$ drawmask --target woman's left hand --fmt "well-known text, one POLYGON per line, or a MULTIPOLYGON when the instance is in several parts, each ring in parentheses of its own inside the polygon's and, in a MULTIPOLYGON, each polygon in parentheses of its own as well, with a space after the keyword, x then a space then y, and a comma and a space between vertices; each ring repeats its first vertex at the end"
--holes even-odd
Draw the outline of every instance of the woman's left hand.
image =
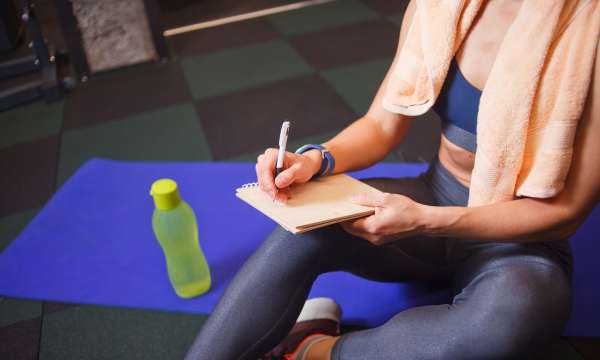
POLYGON ((410 236, 415 235, 420 233, 424 227, 425 217, 424 205, 418 203, 403 195, 386 193, 364 193, 352 198, 354 203, 366 206, 375 207, 375 214, 367 217, 345 222, 341 224, 344 229, 351 234, 363 238, 376 245, 381 245, 391 241, 410 236))

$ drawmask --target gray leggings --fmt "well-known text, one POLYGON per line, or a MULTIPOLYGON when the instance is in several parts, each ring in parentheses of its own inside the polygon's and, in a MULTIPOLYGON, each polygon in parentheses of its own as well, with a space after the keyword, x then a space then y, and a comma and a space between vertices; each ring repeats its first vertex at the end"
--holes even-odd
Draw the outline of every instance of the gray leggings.
MULTIPOLYGON (((414 237, 377 247, 362 239, 349 235, 336 225, 299 235, 293 235, 280 228, 275 229, 238 272, 188 352, 186 359, 205 360, 257 359, 283 339, 293 326, 317 275, 332 271, 347 271, 369 279, 396 282, 434 282, 444 284, 453 289, 453 300, 448 304, 416 307, 401 312, 379 327, 343 335, 333 349, 332 360, 377 359, 493 359, 519 358, 531 350, 542 346, 560 334, 569 314, 571 260, 568 240, 529 244, 482 242, 443 238, 414 237)), ((404 194, 421 203, 441 206, 466 204, 469 191, 454 179, 438 162, 434 162, 427 173, 415 178, 366 180, 370 184, 387 192, 404 194)))

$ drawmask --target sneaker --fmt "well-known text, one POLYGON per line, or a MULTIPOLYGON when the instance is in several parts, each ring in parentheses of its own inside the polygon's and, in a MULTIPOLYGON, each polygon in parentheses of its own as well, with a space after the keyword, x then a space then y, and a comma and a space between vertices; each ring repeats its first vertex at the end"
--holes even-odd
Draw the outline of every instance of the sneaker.
POLYGON ((263 356, 260 360, 285 360, 302 359, 303 354, 311 346, 321 338, 324 339, 328 337, 340 335, 340 324, 341 310, 338 304, 330 298, 315 298, 306 301, 294 327, 283 341, 268 353, 263 356), (309 341, 311 345, 305 346, 309 341))

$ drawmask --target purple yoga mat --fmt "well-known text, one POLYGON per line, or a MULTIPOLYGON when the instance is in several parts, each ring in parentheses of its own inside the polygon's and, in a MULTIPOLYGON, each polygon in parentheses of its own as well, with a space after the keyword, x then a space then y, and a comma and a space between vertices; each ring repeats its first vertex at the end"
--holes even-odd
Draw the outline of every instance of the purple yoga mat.
MULTIPOLYGON (((275 226, 273 222, 235 197, 234 191, 239 185, 255 180, 253 163, 162 163, 125 162, 97 159, 86 163, 55 195, 19 236, 0 256, 0 295, 32 299, 189 312, 207 313, 211 311, 228 283, 244 261, 275 226), (151 182, 160 177, 171 177, 179 183, 182 196, 195 210, 198 220, 200 242, 212 271, 213 287, 206 295, 188 300, 179 299, 172 290, 166 273, 163 254, 151 230, 152 200, 148 193, 151 182)), ((373 326, 381 324, 401 310, 418 305, 448 302, 449 291, 422 286, 372 282, 345 273, 335 272, 318 277, 310 296, 330 296, 340 303, 344 311, 343 322, 373 326)), ((567 335, 600 336, 600 288, 594 285, 600 268, 594 261, 600 245, 594 237, 600 214, 597 210, 579 232, 573 242, 576 255, 573 316, 566 330, 567 335)), ((381 176, 395 177, 419 175, 427 166, 420 164, 381 164, 355 174, 359 178, 381 176)))

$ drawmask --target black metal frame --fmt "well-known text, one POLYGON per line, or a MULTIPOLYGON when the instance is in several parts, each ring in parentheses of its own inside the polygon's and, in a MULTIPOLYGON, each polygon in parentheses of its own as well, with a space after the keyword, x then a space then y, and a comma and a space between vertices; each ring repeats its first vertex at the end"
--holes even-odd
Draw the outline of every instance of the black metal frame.
POLYGON ((69 55, 69 59, 75 70, 78 79, 85 81, 90 73, 90 69, 81 39, 82 36, 77 24, 77 20, 73 12, 71 2, 68 0, 55 0, 56 8, 62 32, 68 47, 69 55))
POLYGON ((56 65, 57 55, 53 48, 47 45, 36 17, 34 5, 27 0, 20 0, 21 20, 25 27, 26 33, 30 40, 29 46, 31 53, 13 60, 0 63, 0 78, 16 78, 21 75, 31 73, 39 73, 39 79, 24 81, 15 86, 0 92, 0 110, 7 109, 42 97, 47 101, 53 101, 60 98, 63 90, 63 81, 59 79, 56 65))
POLYGON ((160 20, 160 9, 157 0, 144 0, 144 6, 146 13, 150 29, 154 43, 157 54, 160 59, 164 60, 169 58, 169 53, 167 44, 164 35, 163 36, 164 29, 160 20))

